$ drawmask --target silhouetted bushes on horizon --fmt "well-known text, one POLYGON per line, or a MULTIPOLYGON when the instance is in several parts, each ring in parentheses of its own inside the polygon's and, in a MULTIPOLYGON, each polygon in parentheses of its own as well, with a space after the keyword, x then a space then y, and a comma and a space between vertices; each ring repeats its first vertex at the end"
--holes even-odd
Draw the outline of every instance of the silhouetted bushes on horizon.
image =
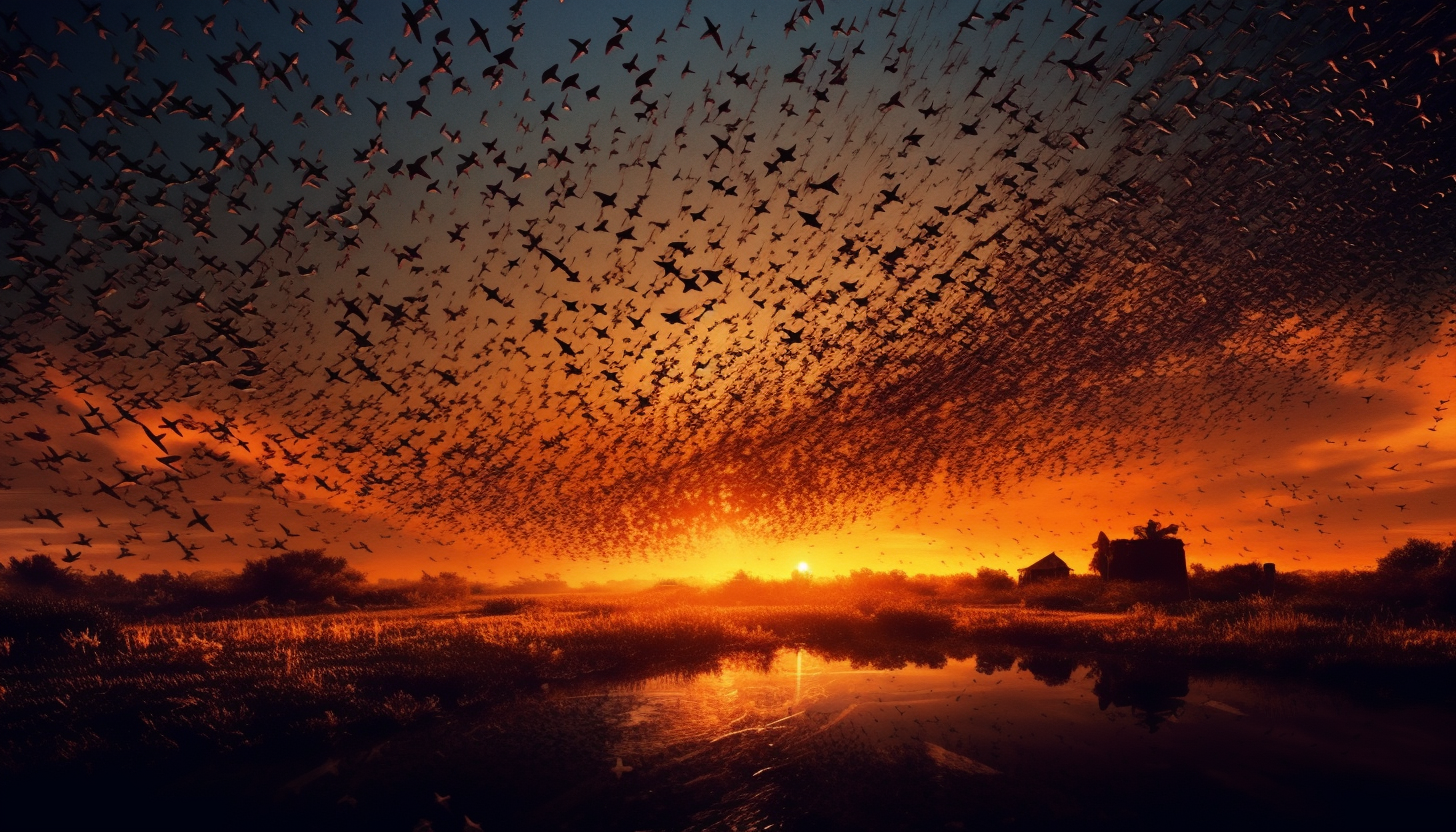
POLYGON ((1021 601, 1015 581, 1005 571, 983 568, 975 574, 941 575, 909 575, 900 570, 878 572, 868 569, 855 570, 846 576, 819 578, 796 575, 784 580, 759 578, 740 571, 725 582, 705 588, 677 587, 677 595, 701 603, 727 606, 823 603, 848 604, 868 615, 887 605, 899 605, 916 600, 940 603, 987 604, 1012 604, 1021 601))
POLYGON ((484 603, 480 611, 483 616, 513 615, 537 606, 538 602, 531 598, 526 598, 507 596, 491 598, 484 603))
POLYGON ((289 601, 319 603, 331 597, 354 597, 365 587, 365 574, 349 567, 344 557, 329 557, 320 549, 299 551, 290 551, 264 559, 247 561, 238 580, 241 590, 251 597, 276 601, 289 601))
POLYGON ((1172 606, 1269 596, 1312 614, 1337 617, 1383 615, 1404 616, 1416 621, 1427 615, 1446 620, 1456 614, 1456 543, 1445 545, 1414 538, 1381 557, 1375 570, 1303 571, 1267 575, 1260 563, 1244 563, 1210 569, 1198 564, 1190 565, 1188 592, 1161 583, 1107 580, 1091 573, 1019 586, 1005 571, 982 568, 974 575, 908 575, 902 571, 880 572, 858 570, 849 575, 821 579, 796 576, 781 580, 757 578, 741 572, 721 584, 703 589, 678 588, 678 599, 719 605, 844 604, 870 615, 885 605, 916 603, 935 605, 1018 605, 1052 611, 1124 612, 1138 605, 1172 606))
POLYGON ((1191 564, 1187 595, 1158 583, 1108 580, 1089 574, 1019 586, 1007 572, 983 567, 974 574, 930 575, 860 569, 848 575, 820 578, 797 574, 785 579, 760 578, 741 571, 722 583, 704 586, 678 582, 628 582, 572 588, 557 575, 523 578, 506 585, 473 584, 456 573, 422 574, 419 579, 370 581, 342 557, 331 557, 318 549, 290 551, 246 563, 242 572, 147 573, 131 579, 110 570, 89 575, 60 565, 46 555, 13 558, 0 571, 0 599, 56 599, 90 603, 126 615, 284 615, 353 609, 430 606, 457 603, 473 596, 490 596, 482 612, 505 616, 530 609, 529 596, 633 591, 663 603, 727 606, 823 605, 851 607, 872 618, 882 610, 967 605, 1017 605, 1052 611, 1121 612, 1140 604, 1169 605, 1191 602, 1220 602, 1270 595, 1303 611, 1326 616, 1433 616, 1445 620, 1456 614, 1456 545, 1412 538, 1380 558, 1376 570, 1281 572, 1270 578, 1256 562, 1211 569, 1191 564))
POLYGON ((130 615, 175 616, 226 614, 269 615, 365 608, 423 606, 457 601, 471 595, 472 587, 464 577, 454 573, 422 574, 419 579, 368 582, 364 573, 350 567, 344 557, 330 557, 319 549, 290 551, 245 563, 241 573, 207 571, 146 573, 131 579, 110 569, 89 575, 69 567, 63 568, 48 556, 39 554, 21 559, 10 557, 8 565, 0 568, 0 608, 19 602, 66 604, 88 604, 130 615))

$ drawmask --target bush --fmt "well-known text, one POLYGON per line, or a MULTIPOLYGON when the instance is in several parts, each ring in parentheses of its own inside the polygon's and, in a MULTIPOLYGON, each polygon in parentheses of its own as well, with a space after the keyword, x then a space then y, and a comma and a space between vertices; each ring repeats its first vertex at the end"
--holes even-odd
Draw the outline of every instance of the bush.
POLYGON ((1136 582, 1121 580, 1105 580, 1095 599, 1089 606, 1098 611, 1113 612, 1127 611, 1139 604, 1158 604, 1175 603, 1186 600, 1186 595, 1180 587, 1154 581, 1136 582))
POLYGON ((482 605, 481 614, 489 616, 512 615, 537 606, 539 602, 529 598, 505 597, 490 598, 482 605))
POLYGON ((1428 539, 1410 538, 1406 543, 1394 548, 1377 561, 1377 571, 1385 573, 1395 573, 1412 574, 1434 569, 1456 561, 1456 541, 1447 547, 1428 539))
POLYGON ((1056 611, 1073 611, 1085 609, 1088 605, 1086 601, 1074 595, 1057 593, 1059 594, 1038 594, 1027 598, 1025 603, 1028 608, 1056 611))
POLYGON ((8 653, 15 658, 28 658, 52 654, 70 649, 79 644, 112 648, 120 643, 120 624, 110 612, 88 602, 50 597, 0 599, 0 642, 8 646, 8 653))
POLYGON ((982 567, 973 574, 961 574, 941 579, 946 583, 945 599, 962 603, 979 604, 986 603, 1002 604, 1019 602, 1020 598, 1017 582, 1004 570, 982 567))
POLYGON ((567 592, 570 588, 568 582, 560 578, 559 574, 553 573, 547 573, 542 579, 534 576, 520 578, 505 587, 506 591, 518 593, 541 594, 560 593, 567 592))
POLYGON ((1017 587, 1017 582, 1011 577, 1007 571, 982 567, 975 573, 975 581, 982 589, 992 592, 1011 591, 1017 587))
POLYGON ((1189 588, 1191 597, 1199 600, 1218 601, 1228 601, 1259 594, 1264 587, 1264 574, 1262 566, 1256 563, 1240 563, 1211 570, 1194 563, 1190 568, 1189 588))
POLYGON ((1072 610, 1083 609, 1101 596, 1109 583, 1096 576, 1075 575, 1055 580, 1041 580, 1018 587, 1025 605, 1031 608, 1055 610, 1072 610))
POLYGON ((242 571, 241 584, 252 598, 266 598, 271 601, 321 602, 330 597, 348 597, 363 587, 365 577, 363 573, 350 568, 343 557, 327 557, 321 549, 291 551, 264 559, 247 561, 242 571))
POLYGON ((898 604, 879 608, 872 617, 877 627, 885 634, 897 638, 928 640, 948 637, 954 633, 955 625, 953 615, 943 610, 932 607, 898 604))
POLYGON ((32 590, 45 590, 60 593, 70 593, 79 590, 83 583, 83 578, 68 567, 63 568, 50 557, 43 554, 36 554, 26 558, 10 557, 8 569, 3 570, 6 582, 17 588, 32 590))
POLYGON ((442 572, 435 576, 422 572, 420 580, 415 589, 408 594, 409 601, 416 604, 438 604, 467 597, 470 593, 469 583, 464 577, 452 572, 442 572))

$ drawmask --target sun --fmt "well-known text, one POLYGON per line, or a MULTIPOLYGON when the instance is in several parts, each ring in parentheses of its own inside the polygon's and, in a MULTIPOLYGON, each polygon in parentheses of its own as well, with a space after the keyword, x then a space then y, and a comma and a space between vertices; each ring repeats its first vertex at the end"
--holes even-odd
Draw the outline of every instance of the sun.
POLYGON ((807 575, 810 570, 809 563, 802 561, 797 565, 797 570, 800 574, 807 575))

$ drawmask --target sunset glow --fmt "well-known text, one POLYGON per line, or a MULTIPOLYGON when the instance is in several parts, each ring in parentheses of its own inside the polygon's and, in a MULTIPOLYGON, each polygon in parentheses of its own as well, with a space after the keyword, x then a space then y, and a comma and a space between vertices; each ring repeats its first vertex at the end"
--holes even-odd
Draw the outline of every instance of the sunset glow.
MULTIPOLYGON (((9 228, 6 442, 11 457, 0 540, 18 550, 62 556, 85 534, 81 563, 136 574, 187 554, 186 569, 229 570, 278 545, 335 549, 381 579, 446 568, 483 581, 553 573, 577 581, 773 573, 780 551, 811 548, 825 575, 866 568, 937 572, 1016 564, 1049 546, 1083 558, 1089 538, 1153 515, 1191 523, 1193 556, 1210 566, 1265 559, 1288 569, 1362 567, 1403 534, 1449 538, 1455 450, 1443 416, 1453 391, 1453 301, 1439 131, 1429 119, 1367 123, 1330 102, 1324 137, 1351 161, 1274 166, 1294 138, 1248 124, 1310 117, 1257 74, 1272 48, 1296 49, 1300 25, 1276 14, 1247 43, 1231 17, 1196 36, 1185 18, 1129 10, 1099 36, 1106 66, 1073 62, 1079 35, 962 20, 941 6, 834 22, 808 14, 788 27, 737 8, 641 9, 622 32, 607 9, 535 4, 520 36, 476 33, 426 7, 440 43, 397 42, 374 21, 291 25, 289 15, 223 10, 223 17, 304 67, 277 70, 206 31, 148 41, 131 71, 82 46, 97 30, 34 37, 67 59, 37 72, 27 123, 46 146, 7 174, 10 193, 59 195, 9 228), (1388 166, 1370 138, 1374 130, 1426 166, 1388 166), (687 33, 704 19, 737 21, 725 44, 687 33), (57 109, 75 84, 96 104, 57 109), (584 46, 564 64, 554 52, 568 35, 584 46), (66 529, 42 534, 44 509, 61 513, 66 529), (1264 178, 1248 176, 1248 158, 1272 165, 1264 178), (664 42, 627 47, 652 28, 664 42)), ((1363 75, 1321 74, 1314 60, 1300 80, 1333 101, 1371 89, 1363 75)), ((1441 104, 1388 90, 1392 113, 1441 104)), ((1443 71, 1435 60, 1411 61, 1405 83, 1443 71)))
POLYGON ((1456 2, 1268 0, 505 0, 78 0, 0 8, 0 703, 0 810, 6 829, 464 830, 1156 828, 1425 828, 1456 792, 1456 379, 1456 2))

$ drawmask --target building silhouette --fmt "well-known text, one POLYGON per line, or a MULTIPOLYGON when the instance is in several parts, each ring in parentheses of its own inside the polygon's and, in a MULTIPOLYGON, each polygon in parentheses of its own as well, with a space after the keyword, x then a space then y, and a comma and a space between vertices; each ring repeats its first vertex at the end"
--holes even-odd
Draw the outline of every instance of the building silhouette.
POLYGON ((1068 577, 1071 572, 1070 567, 1054 553, 1051 553, 1027 567, 1018 570, 1020 584, 1025 585, 1037 582, 1055 580, 1068 577))
POLYGON ((1187 564, 1184 541, 1172 536, 1179 530, 1176 525, 1162 527, 1155 521, 1149 521, 1148 525, 1136 528, 1134 538, 1110 540, 1103 534, 1099 534, 1093 564, 1105 579, 1163 583, 1186 593, 1188 587, 1187 564))

